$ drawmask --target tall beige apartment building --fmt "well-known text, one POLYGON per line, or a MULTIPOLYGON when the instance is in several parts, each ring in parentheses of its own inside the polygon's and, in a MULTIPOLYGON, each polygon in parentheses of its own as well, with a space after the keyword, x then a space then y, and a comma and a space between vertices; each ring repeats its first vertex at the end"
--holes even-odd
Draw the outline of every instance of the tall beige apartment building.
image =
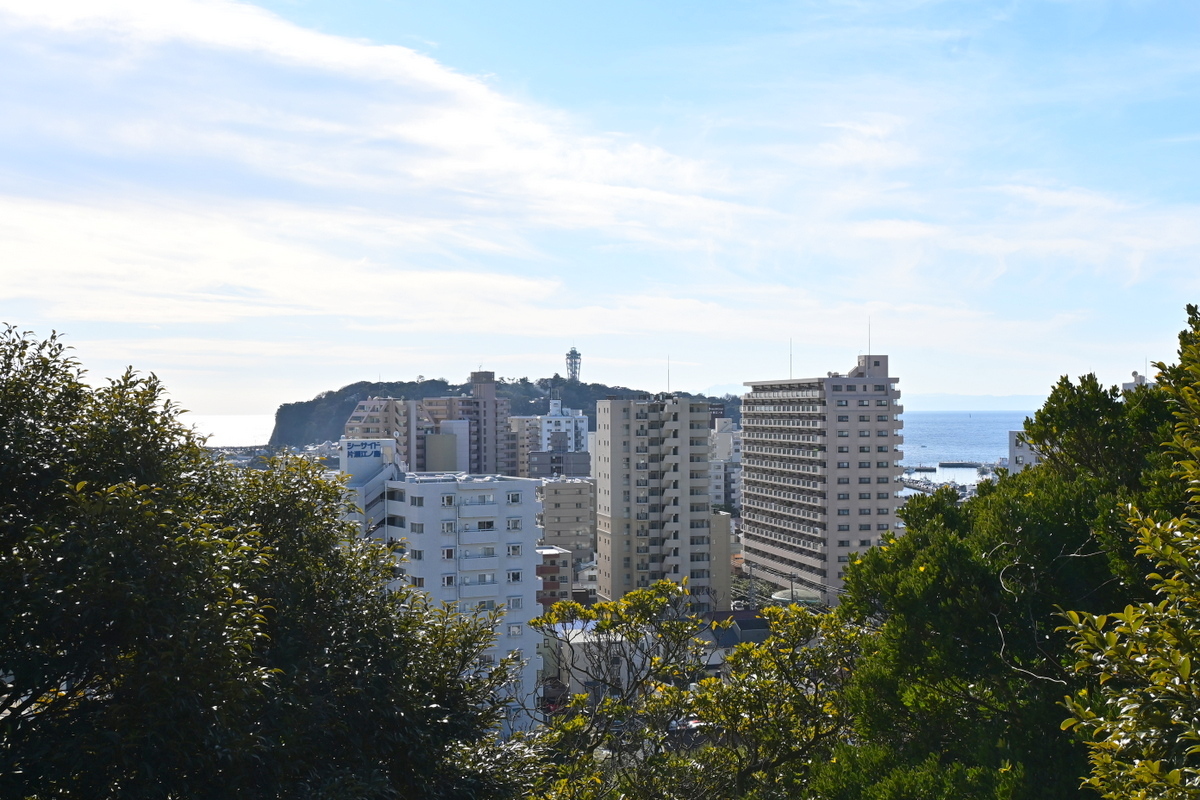
POLYGON ((614 599, 663 579, 679 583, 686 580, 696 612, 729 609, 731 573, 729 515, 712 513, 708 497, 709 404, 693 402, 686 398, 661 395, 646 399, 611 399, 598 401, 592 472, 596 487, 596 547, 598 578, 597 589, 601 599, 614 599))
POLYGON ((846 374, 830 373, 824 377, 748 382, 749 392, 743 396, 742 415, 743 436, 742 543, 744 561, 756 575, 782 587, 806 587, 819 593, 827 604, 836 604, 846 567, 853 555, 877 544, 896 527, 896 509, 900 502, 902 424, 897 378, 890 376, 887 355, 859 356, 857 365, 846 374))
POLYGON ((573 566, 578 566, 592 559, 595 549, 595 483, 589 478, 564 478, 544 478, 537 491, 537 498, 541 501, 542 509, 539 519, 545 544, 562 548, 571 553, 573 566))

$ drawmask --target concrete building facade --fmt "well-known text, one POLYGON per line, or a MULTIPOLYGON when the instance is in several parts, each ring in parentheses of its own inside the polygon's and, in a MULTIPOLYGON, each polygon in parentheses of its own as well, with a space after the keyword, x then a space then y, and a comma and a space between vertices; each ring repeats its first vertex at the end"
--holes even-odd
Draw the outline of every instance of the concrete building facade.
POLYGON ((593 560, 596 540, 595 511, 595 483, 589 478, 560 478, 542 480, 537 491, 542 510, 539 520, 545 545, 562 547, 572 553, 572 563, 577 566, 593 560))
POLYGON ((340 460, 356 510, 351 516, 365 537, 404 545, 404 558, 398 566, 398 579, 426 592, 433 601, 454 603, 462 610, 505 609, 496 643, 484 654, 485 663, 517 651, 526 661, 515 694, 522 697, 535 691, 539 684, 538 637, 527 623, 541 612, 537 594, 541 591, 538 517, 537 480, 461 473, 416 473, 402 470, 394 438, 371 440, 342 440, 340 460))
POLYGON ((369 398, 358 404, 346 423, 344 437, 351 439, 373 439, 389 437, 395 441, 400 460, 410 469, 416 471, 460 471, 475 474, 517 475, 515 443, 508 430, 509 400, 497 396, 494 372, 471 373, 472 391, 470 395, 410 400, 391 398, 369 398))
POLYGON ((590 458, 587 454, 588 445, 589 420, 582 410, 563 408, 561 400, 551 399, 548 414, 509 417, 508 423, 515 438, 517 474, 522 477, 586 477, 590 470, 590 458))
POLYGON ((714 517, 708 495, 708 453, 709 407, 686 398, 663 395, 644 399, 611 399, 598 401, 592 476, 596 482, 596 535, 598 594, 601 599, 614 599, 663 579, 681 583, 686 577, 689 590, 695 597, 693 607, 699 612, 729 608, 730 574, 728 516, 718 522, 725 530, 713 531, 714 517))
POLYGON ((866 355, 846 374, 830 373, 823 377, 747 382, 750 391, 743 397, 742 553, 747 566, 757 575, 785 589, 794 583, 820 592, 828 604, 835 604, 843 583, 844 571, 853 554, 867 549, 895 531, 902 467, 902 420, 898 379, 890 375, 887 355, 866 355))

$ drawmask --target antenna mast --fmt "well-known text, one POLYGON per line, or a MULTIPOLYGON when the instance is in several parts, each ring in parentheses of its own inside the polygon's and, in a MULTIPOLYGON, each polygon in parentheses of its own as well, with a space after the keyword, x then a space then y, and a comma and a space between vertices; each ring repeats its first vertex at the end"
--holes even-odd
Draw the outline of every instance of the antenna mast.
POLYGON ((569 381, 579 381, 581 362, 581 354, 573 345, 570 350, 566 353, 566 363, 569 381))

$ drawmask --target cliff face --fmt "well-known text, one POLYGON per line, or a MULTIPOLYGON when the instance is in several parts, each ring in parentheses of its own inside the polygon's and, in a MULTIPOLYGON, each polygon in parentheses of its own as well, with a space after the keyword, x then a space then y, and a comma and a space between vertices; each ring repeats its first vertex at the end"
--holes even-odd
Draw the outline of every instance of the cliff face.
MULTIPOLYGON (((341 438, 347 420, 358 402, 372 396, 420 400, 426 398, 470 393, 471 384, 451 384, 441 379, 404 382, 358 382, 336 390, 324 392, 311 400, 282 404, 277 411, 270 445, 297 447, 341 438)), ((621 397, 640 396, 648 393, 623 387, 567 380, 557 375, 532 381, 527 378, 497 380, 497 394, 510 400, 513 415, 547 414, 552 390, 562 399, 564 407, 583 410, 589 418, 589 426, 594 429, 596 401, 612 396, 621 397)), ((699 399, 726 403, 726 415, 740 420, 740 401, 731 396, 709 398, 699 395, 690 395, 699 399)))

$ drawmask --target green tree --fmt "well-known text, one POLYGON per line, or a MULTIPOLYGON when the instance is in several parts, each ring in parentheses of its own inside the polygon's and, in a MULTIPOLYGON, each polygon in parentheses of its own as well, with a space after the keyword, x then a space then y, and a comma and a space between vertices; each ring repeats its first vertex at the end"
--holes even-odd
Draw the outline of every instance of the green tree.
POLYGON ((553 758, 540 790, 545 798, 578 800, 604 798, 687 798, 697 800, 732 798, 781 798, 798 796, 814 763, 828 758, 848 720, 840 696, 865 637, 863 629, 797 606, 765 609, 771 633, 764 643, 740 643, 722 661, 715 656, 721 629, 687 613, 687 590, 665 581, 649 589, 632 592, 620 600, 589 607, 560 603, 534 623, 571 656, 563 660, 564 680, 591 690, 578 693, 564 710, 552 716, 538 741, 553 758))
POLYGON ((0 335, 0 797, 150 798, 235 797, 437 798, 519 796, 525 789, 529 750, 494 743, 508 665, 481 670, 477 656, 493 641, 494 618, 462 616, 428 604, 420 594, 383 591, 392 574, 392 552, 356 540, 343 523, 342 488, 322 479, 317 468, 299 460, 276 462, 266 471, 239 471, 213 461, 193 434, 180 423, 158 380, 129 373, 94 390, 56 336, 42 341, 8 327, 0 335))
POLYGON ((1155 565, 1147 580, 1156 597, 1150 601, 1127 604, 1122 611, 1105 615, 1076 611, 1066 613, 1078 673, 1096 682, 1066 698, 1072 716, 1063 724, 1086 738, 1092 770, 1087 783, 1105 798, 1175 799, 1200 797, 1200 697, 1194 672, 1200 645, 1200 523, 1196 520, 1200 510, 1200 314, 1195 306, 1188 306, 1189 328, 1180 335, 1180 361, 1174 368, 1159 364, 1162 389, 1174 405, 1175 423, 1169 449, 1176 463, 1172 482, 1187 494, 1185 511, 1172 516, 1152 509, 1134 509, 1129 523, 1137 530, 1138 552, 1155 565))
POLYGON ((1136 569, 1137 557, 1116 523, 1122 505, 1139 499, 1170 508, 1179 494, 1161 490, 1153 478, 1169 467, 1158 446, 1169 427, 1170 409, 1156 388, 1125 394, 1101 388, 1092 375, 1074 383, 1064 378, 1026 427, 1026 439, 1046 458, 1043 464, 980 486, 978 496, 961 505, 951 490, 909 500, 902 513, 906 534, 860 555, 847 572, 847 593, 837 614, 879 628, 877 648, 862 658, 846 695, 853 709, 855 735, 811 784, 818 797, 912 797, 1047 798, 1080 796, 1079 777, 1086 769, 1086 754, 1080 744, 1058 733, 1062 692, 1081 683, 1068 666, 1068 644, 1055 613, 1061 608, 1102 609, 1140 595, 1124 577, 1136 569))

